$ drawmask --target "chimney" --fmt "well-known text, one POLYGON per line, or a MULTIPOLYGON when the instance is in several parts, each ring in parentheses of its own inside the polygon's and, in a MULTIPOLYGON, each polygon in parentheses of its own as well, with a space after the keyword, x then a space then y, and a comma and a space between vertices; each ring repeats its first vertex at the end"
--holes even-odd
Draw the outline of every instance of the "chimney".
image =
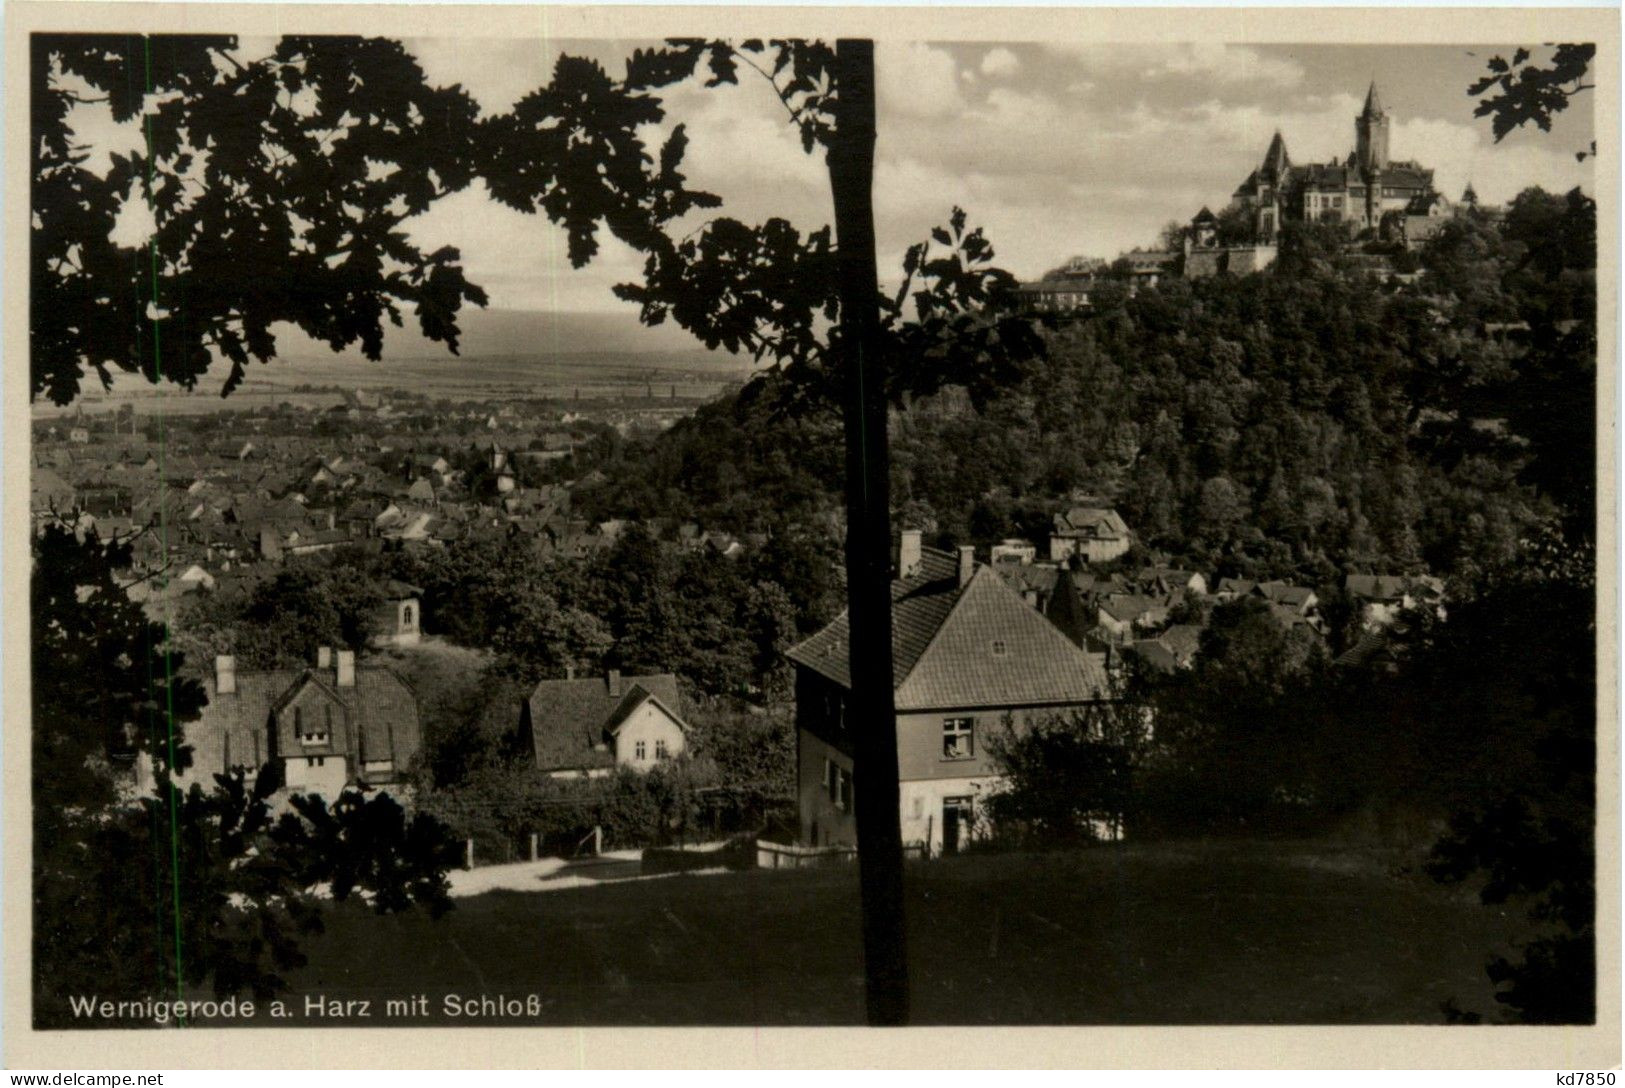
POLYGON ((322 646, 318 648, 317 663, 317 667, 324 670, 332 667, 331 650, 328 646, 322 646))
POLYGON ((962 589, 970 580, 974 570, 974 547, 969 545, 960 545, 958 549, 958 584, 962 589))
POLYGON ((609 695, 613 697, 621 695, 621 675, 619 670, 608 670, 606 679, 609 695))
POLYGON ((230 694, 236 692, 235 679, 235 661, 233 655, 217 655, 215 659, 216 683, 216 693, 221 694, 230 694))
POLYGON ((900 532, 897 559, 897 578, 902 579, 914 576, 919 572, 921 560, 921 531, 917 529, 905 529, 900 532))
POLYGON ((352 688, 356 686, 355 667, 355 655, 353 651, 347 650, 339 650, 336 655, 337 681, 337 686, 341 688, 352 688))

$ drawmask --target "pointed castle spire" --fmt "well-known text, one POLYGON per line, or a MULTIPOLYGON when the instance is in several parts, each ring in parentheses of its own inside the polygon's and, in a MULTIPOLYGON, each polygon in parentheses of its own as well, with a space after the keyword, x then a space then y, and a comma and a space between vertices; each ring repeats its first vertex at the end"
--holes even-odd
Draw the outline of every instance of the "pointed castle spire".
POLYGON ((1370 83, 1364 106, 1363 115, 1369 117, 1381 116, 1384 112, 1377 86, 1374 77, 1370 83))
POLYGON ((1274 135, 1266 154, 1262 168, 1267 172, 1271 172, 1277 177, 1283 176, 1291 165, 1281 132, 1277 130, 1274 135))

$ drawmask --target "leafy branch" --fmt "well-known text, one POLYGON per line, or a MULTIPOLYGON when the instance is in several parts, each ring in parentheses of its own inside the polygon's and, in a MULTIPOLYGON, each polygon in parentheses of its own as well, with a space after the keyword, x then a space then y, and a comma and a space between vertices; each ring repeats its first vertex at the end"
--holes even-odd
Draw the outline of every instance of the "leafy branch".
MULTIPOLYGON (((1475 116, 1490 116, 1495 139, 1498 143, 1518 127, 1532 123, 1543 131, 1550 131, 1554 115, 1567 108, 1575 96, 1594 87, 1594 82, 1587 82, 1596 49, 1594 44, 1556 44, 1547 65, 1527 64, 1533 55, 1528 48, 1518 48, 1509 59, 1496 55, 1487 60, 1488 73, 1468 87, 1468 95, 1481 98, 1475 109, 1475 116)), ((1596 153, 1594 141, 1589 151, 1576 152, 1577 159, 1582 160, 1596 153)))

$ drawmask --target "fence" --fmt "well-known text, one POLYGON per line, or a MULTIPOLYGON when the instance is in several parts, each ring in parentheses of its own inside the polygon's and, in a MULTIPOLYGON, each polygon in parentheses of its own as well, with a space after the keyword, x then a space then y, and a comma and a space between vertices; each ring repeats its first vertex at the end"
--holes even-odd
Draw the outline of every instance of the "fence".
POLYGON ((756 866, 763 869, 801 868, 833 863, 849 862, 855 860, 857 853, 856 847, 846 846, 834 846, 816 847, 785 844, 756 840, 756 866))

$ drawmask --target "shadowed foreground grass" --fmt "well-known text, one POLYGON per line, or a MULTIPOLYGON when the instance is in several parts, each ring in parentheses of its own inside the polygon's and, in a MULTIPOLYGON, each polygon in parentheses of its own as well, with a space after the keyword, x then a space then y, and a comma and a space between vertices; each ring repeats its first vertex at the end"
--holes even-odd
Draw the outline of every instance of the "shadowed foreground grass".
MULTIPOLYGON (((907 886, 914 1023, 932 1024, 1441 1023, 1441 1003, 1494 1012, 1484 959, 1523 931, 1515 910, 1491 910, 1418 879, 1397 879, 1359 856, 1288 846, 1147 844, 1069 854, 976 856, 910 866, 907 886)), ((446 1023, 444 996, 532 998, 536 1015, 460 1017, 459 1023, 585 1025, 861 1024, 863 993, 855 866, 815 870, 682 876, 547 893, 498 892, 462 901, 438 923, 420 914, 380 917, 350 906, 330 912, 327 932, 306 946, 312 963, 291 976, 293 1024, 321 1023, 303 1014, 306 997, 372 1000, 372 1024, 446 1023), (427 994, 429 1016, 382 1020, 385 999, 427 994)))

